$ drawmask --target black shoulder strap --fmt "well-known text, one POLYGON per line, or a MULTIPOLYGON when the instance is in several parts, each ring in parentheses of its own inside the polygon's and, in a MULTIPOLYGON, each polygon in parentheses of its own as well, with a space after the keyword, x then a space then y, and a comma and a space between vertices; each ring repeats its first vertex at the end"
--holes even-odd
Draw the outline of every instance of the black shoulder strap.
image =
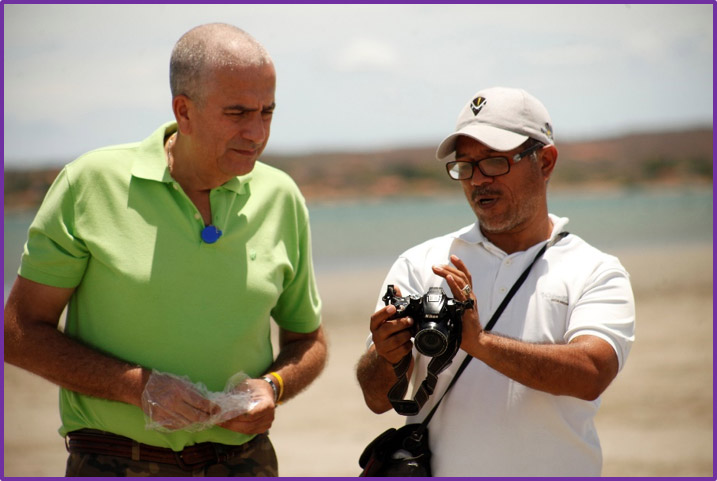
MULTIPOLYGON (((490 331, 494 326, 514 295, 525 281, 534 265, 549 247, 554 245, 569 234, 568 232, 561 232, 543 246, 536 255, 531 263, 521 275, 504 298, 500 305, 484 328, 485 331, 490 331)), ((421 428, 425 429, 432 418, 443 399, 456 382, 462 373, 473 358, 467 354, 464 360, 446 389, 443 394, 426 417, 421 424, 421 428)))

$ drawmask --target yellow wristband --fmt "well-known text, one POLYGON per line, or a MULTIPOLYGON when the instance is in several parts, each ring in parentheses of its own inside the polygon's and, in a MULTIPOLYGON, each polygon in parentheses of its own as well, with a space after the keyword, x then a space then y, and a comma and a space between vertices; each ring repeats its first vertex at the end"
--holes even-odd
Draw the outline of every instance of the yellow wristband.
POLYGON ((284 383, 282 377, 276 372, 272 372, 268 374, 278 379, 277 380, 279 385, 279 392, 277 400, 277 402, 281 400, 283 396, 284 388, 284 383))

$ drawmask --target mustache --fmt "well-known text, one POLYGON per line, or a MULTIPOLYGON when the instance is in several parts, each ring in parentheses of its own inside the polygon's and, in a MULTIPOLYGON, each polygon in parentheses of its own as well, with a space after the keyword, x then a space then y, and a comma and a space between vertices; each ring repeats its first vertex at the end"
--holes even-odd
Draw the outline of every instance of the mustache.
POLYGON ((471 192, 471 199, 476 202, 479 197, 492 197, 500 195, 500 191, 489 187, 479 187, 474 188, 471 192))

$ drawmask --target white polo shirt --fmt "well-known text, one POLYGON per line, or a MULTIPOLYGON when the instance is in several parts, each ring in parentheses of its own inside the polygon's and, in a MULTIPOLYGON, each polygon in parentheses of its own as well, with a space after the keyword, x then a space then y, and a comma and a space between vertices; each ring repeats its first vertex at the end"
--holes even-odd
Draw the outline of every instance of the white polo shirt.
MULTIPOLYGON (((529 388, 510 379, 477 360, 473 360, 441 405, 429 426, 433 476, 600 476, 602 462, 601 448, 593 421, 601 400, 590 402, 567 396, 557 396, 529 388)), ((547 250, 513 298, 493 329, 494 333, 533 343, 567 343, 580 335, 593 335, 605 340, 614 348, 622 369, 634 338, 634 300, 628 274, 616 257, 602 253, 572 233, 547 250)), ((377 310, 385 305, 381 299, 388 284, 397 285, 404 296, 425 294, 430 287, 439 286, 452 298, 446 282, 432 272, 432 265, 448 264, 450 254, 461 258, 471 273, 481 321, 484 326, 517 279, 530 263, 544 243, 540 243, 525 251, 509 255, 488 241, 475 223, 453 233, 430 240, 408 250, 397 259, 386 277, 377 304, 377 310)), ((465 356, 461 349, 453 363, 439 378, 435 393, 416 417, 408 417, 407 422, 420 422, 440 396, 465 356)), ((424 380, 429 357, 416 354, 413 381, 414 389, 424 380)), ((565 230, 568 219, 551 215, 554 226, 553 236, 565 230)))

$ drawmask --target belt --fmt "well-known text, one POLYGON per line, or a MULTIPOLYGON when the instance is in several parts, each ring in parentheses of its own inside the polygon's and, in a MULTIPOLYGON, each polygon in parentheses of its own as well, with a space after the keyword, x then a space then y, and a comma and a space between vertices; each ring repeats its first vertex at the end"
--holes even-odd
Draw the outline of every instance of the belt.
POLYGON ((180 451, 139 443, 129 438, 101 431, 89 429, 83 429, 67 433, 66 444, 67 450, 71 453, 96 454, 131 459, 135 461, 144 461, 176 465, 184 470, 191 471, 210 464, 221 463, 235 457, 248 449, 253 440, 238 446, 232 446, 209 442, 200 443, 186 447, 180 451))

